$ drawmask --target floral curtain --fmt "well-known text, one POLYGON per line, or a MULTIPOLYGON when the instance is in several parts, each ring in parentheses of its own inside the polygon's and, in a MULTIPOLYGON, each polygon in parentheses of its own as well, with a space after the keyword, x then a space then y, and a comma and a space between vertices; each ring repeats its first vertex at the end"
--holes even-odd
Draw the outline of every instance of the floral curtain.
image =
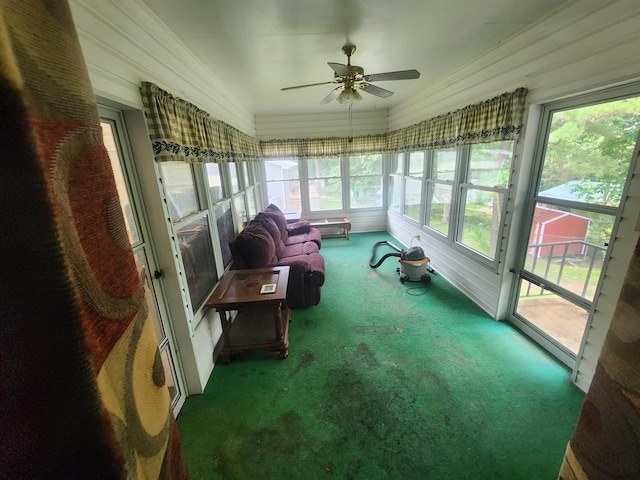
POLYGON ((183 161, 191 163, 209 162, 214 163, 259 161, 260 157, 260 149, 258 140, 221 121, 213 119, 208 113, 192 104, 174 96, 163 90, 153 83, 143 82, 141 92, 145 113, 155 156, 157 161, 183 161))

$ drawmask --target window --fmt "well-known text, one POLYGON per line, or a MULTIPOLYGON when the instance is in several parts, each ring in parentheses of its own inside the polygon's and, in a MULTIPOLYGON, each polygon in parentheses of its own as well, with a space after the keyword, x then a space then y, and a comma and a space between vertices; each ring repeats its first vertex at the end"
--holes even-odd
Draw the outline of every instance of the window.
POLYGON ((164 162, 160 164, 165 192, 167 199, 167 203, 172 221, 177 221, 199 211, 199 204, 192 169, 192 165, 181 162, 164 162))
POLYGON ((257 207, 255 193, 255 187, 250 187, 246 189, 246 199, 247 209, 248 215, 250 219, 254 218, 257 213, 257 207))
POLYGON ((432 160, 431 173, 430 177, 427 181, 428 187, 428 204, 429 208, 426 225, 444 236, 448 237, 451 213, 451 204, 453 196, 453 188, 457 164, 457 149, 451 148, 432 151, 432 160))
POLYGON ((120 160, 122 156, 119 152, 116 138, 117 134, 115 124, 106 120, 101 122, 104 144, 110 159, 122 211, 129 241, 133 247, 141 241, 138 224, 127 186, 126 177, 120 160))
POLYGON ((182 223, 176 230, 180 252, 192 307, 194 311, 202 304, 213 287, 218 280, 212 245, 208 216, 204 215, 182 223))
MULTIPOLYGON (((192 309, 194 313, 202 304, 215 285, 218 280, 214 252, 212 246, 212 234, 210 230, 209 218, 206 197, 196 186, 205 184, 196 182, 196 175, 202 176, 206 172, 210 192, 216 192, 216 187, 220 187, 219 182, 219 171, 216 166, 206 166, 196 165, 180 162, 162 162, 160 168, 170 217, 175 229, 177 242, 192 309)), ((212 202, 214 197, 212 193, 212 202)))
POLYGON ((414 152, 404 155, 404 173, 400 156, 392 158, 389 192, 390 210, 399 211, 398 200, 402 194, 404 216, 414 222, 424 219, 424 230, 485 263, 496 265, 500 242, 515 145, 513 140, 483 144, 437 149, 425 152, 414 152), (398 193, 400 177, 403 181, 403 193, 398 193))
POLYGON ((309 193, 310 211, 316 211, 339 210, 343 209, 341 167, 341 162, 339 158, 321 159, 307 160, 307 165, 309 189, 309 193))
POLYGON ((223 266, 226 269, 231 262, 232 256, 229 244, 236 234, 231 207, 231 203, 230 200, 225 200, 217 204, 214 209, 219 242, 222 254, 223 266))
POLYGON ((420 221, 420 215, 422 203, 422 192, 425 154, 422 152, 413 152, 409 154, 408 161, 407 175, 404 180, 404 214, 411 219, 417 222, 420 221))
POLYGON ((214 204, 225 198, 220 170, 219 165, 214 163, 207 163, 206 166, 207 178, 207 182, 208 182, 211 201, 214 204))
POLYGON ((503 207, 507 192, 514 149, 514 141, 505 141, 471 145, 468 157, 468 165, 466 171, 466 177, 460 186, 460 229, 456 240, 466 247, 470 248, 492 260, 496 259, 496 253, 502 222, 503 207))
POLYGON ((237 164, 238 171, 238 175, 241 180, 240 184, 241 188, 245 189, 250 185, 249 174, 249 169, 247 163, 241 163, 237 164))
POLYGON ((349 168, 350 208, 355 209, 382 207, 383 202, 382 193, 383 184, 382 169, 382 155, 364 155, 366 156, 352 157, 349 160, 349 168))
POLYGON ((299 174, 297 161, 283 160, 276 161, 273 160, 264 162, 268 202, 276 205, 282 210, 288 212, 298 212, 302 211, 301 202, 299 174))
POLYGON ((239 223, 240 229, 247 225, 248 221, 248 216, 245 196, 244 192, 233 196, 233 206, 239 223))
POLYGON ((236 164, 232 162, 227 164, 228 168, 229 176, 229 181, 231 189, 231 194, 237 194, 240 190, 240 186, 238 173, 238 169, 236 164))
POLYGON ((396 212, 401 213, 402 209, 403 192, 402 188, 403 184, 403 161, 402 163, 403 156, 400 154, 394 154, 391 158, 391 163, 389 183, 389 194, 388 199, 389 209, 396 212))

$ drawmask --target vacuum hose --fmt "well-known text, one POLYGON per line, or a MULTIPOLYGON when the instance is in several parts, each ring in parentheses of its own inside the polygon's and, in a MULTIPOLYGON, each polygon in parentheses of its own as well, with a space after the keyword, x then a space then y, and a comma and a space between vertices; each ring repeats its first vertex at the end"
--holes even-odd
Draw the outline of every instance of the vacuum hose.
POLYGON ((372 255, 369 264, 370 268, 378 268, 387 258, 392 256, 396 257, 400 257, 402 254, 402 250, 398 247, 387 241, 380 241, 375 243, 372 249, 372 255), (378 262, 374 264, 374 260, 376 255, 376 250, 378 246, 385 244, 397 251, 397 253, 388 253, 381 257, 381 258, 378 262))

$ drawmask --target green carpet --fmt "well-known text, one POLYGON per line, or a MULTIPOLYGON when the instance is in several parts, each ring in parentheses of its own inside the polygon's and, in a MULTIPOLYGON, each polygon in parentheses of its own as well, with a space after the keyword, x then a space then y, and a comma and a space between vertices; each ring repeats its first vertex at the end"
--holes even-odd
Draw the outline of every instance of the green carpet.
MULTIPOLYGON (((384 233, 353 234, 351 240, 325 239, 322 247, 327 273, 320 306, 294 311, 290 332, 289 358, 281 361, 260 350, 234 356, 230 365, 217 365, 204 394, 188 398, 177 421, 184 451, 192 479, 516 479, 537 480, 557 478, 564 450, 573 430, 584 395, 570 383, 569 372, 508 324, 496 322, 436 273, 430 285, 398 282, 396 258, 389 258, 375 271, 368 266, 372 245, 381 239, 400 244, 384 233)), ((393 250, 383 246, 379 255, 393 250)))

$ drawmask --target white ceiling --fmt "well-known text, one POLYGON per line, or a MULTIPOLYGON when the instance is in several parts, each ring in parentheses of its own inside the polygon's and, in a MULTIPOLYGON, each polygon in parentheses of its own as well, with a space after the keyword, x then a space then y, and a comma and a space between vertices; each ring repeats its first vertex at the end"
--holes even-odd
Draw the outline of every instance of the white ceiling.
POLYGON ((524 29, 565 2, 560 0, 198 0, 143 0, 208 67, 249 111, 257 115, 279 115, 343 111, 346 107, 334 101, 325 105, 318 104, 335 86, 329 84, 282 92, 282 87, 333 80, 333 72, 326 62, 348 63, 340 48, 349 41, 358 47, 351 60, 352 64, 362 66, 367 74, 416 68, 421 74, 420 79, 376 82, 377 86, 394 91, 395 95, 384 99, 362 92, 363 101, 357 104, 358 110, 388 109, 409 100, 419 92, 524 29))

